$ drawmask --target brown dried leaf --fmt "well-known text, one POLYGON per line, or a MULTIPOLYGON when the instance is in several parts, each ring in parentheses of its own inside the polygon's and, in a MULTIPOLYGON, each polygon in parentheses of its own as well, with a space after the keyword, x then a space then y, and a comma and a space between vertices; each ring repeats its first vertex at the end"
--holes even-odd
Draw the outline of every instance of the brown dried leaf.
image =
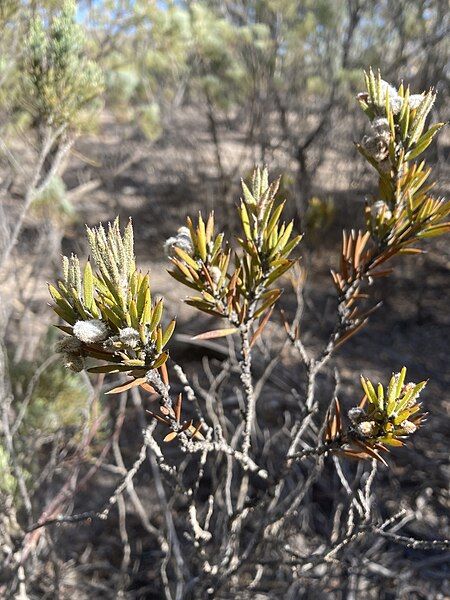
POLYGON ((146 384, 146 379, 144 378, 137 378, 139 379, 134 379, 122 385, 116 387, 104 393, 107 395, 118 394, 138 386, 142 386, 143 388, 143 384, 146 384))
POLYGON ((194 340, 205 340, 223 337, 236 333, 239 330, 235 327, 231 328, 227 328, 209 331, 197 335, 192 338, 194 340))

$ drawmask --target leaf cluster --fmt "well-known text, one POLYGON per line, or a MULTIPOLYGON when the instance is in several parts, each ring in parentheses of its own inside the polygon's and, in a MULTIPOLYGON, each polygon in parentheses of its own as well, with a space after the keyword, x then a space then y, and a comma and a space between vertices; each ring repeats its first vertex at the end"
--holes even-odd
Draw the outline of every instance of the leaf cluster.
POLYGON ((127 226, 122 237, 118 219, 105 230, 102 226, 87 230, 90 247, 97 271, 93 271, 90 260, 86 264, 82 275, 78 258, 74 256, 63 258, 64 278, 58 281, 56 286, 50 285, 49 290, 54 302, 52 308, 68 325, 59 328, 74 337, 74 326, 81 322, 91 323, 99 321, 105 328, 103 339, 90 343, 82 340, 79 352, 81 356, 108 361, 107 365, 89 368, 89 372, 106 372, 131 371, 138 376, 165 363, 169 355, 164 350, 175 328, 175 319, 164 329, 161 323, 163 312, 163 299, 152 300, 149 275, 136 270, 133 246, 133 233, 131 221, 127 226))
POLYGON ((349 457, 359 459, 374 458, 382 463, 387 464, 380 453, 387 451, 387 446, 400 447, 404 445, 404 441, 420 427, 426 415, 421 412, 421 405, 418 401, 420 394, 426 385, 427 381, 405 384, 406 370, 404 366, 400 373, 393 374, 387 387, 379 383, 375 387, 369 379, 361 377, 361 383, 364 393, 364 397, 357 407, 350 409, 348 413, 350 424, 346 429, 342 420, 340 404, 336 399, 333 409, 327 416, 323 439, 325 447, 349 457))
MULTIPOLYGON (((421 406, 418 400, 420 394, 428 382, 424 381, 417 384, 411 383, 405 384, 406 368, 404 366, 400 373, 393 374, 386 389, 380 382, 376 388, 369 379, 361 377, 361 383, 367 399, 367 410, 363 417, 359 417, 355 422, 360 424, 364 418, 369 423, 375 423, 373 430, 369 435, 365 435, 365 440, 372 444, 379 443, 394 446, 403 446, 402 440, 415 431, 421 425, 424 415, 420 413, 421 406)), ((352 431, 358 434, 357 424, 352 431)))
POLYGON ((437 123, 427 127, 426 120, 435 100, 435 93, 432 89, 420 94, 411 94, 409 88, 401 84, 397 90, 371 71, 366 76, 367 91, 358 95, 359 104, 370 120, 371 134, 357 144, 358 150, 377 171, 379 179, 377 198, 365 207, 366 231, 344 233, 339 271, 331 273, 338 293, 342 320, 339 341, 358 330, 364 323, 370 311, 364 312, 356 307, 357 301, 368 297, 360 292, 363 283, 371 283, 374 277, 384 277, 393 271, 384 264, 399 254, 417 254, 423 252, 417 245, 422 239, 441 235, 450 231, 450 222, 445 220, 450 213, 450 202, 429 195, 434 185, 428 182, 431 172, 424 160, 416 161, 429 145, 444 123, 437 123))
POLYGON ((379 211, 366 207, 367 227, 376 241, 400 250, 410 245, 417 239, 441 234, 450 229, 450 223, 440 223, 450 212, 450 202, 431 198, 429 193, 434 184, 428 182, 431 169, 426 167, 425 161, 412 162, 423 154, 445 123, 436 123, 426 127, 426 121, 435 101, 436 93, 431 89, 420 94, 411 94, 409 88, 401 84, 397 90, 382 80, 379 71, 376 77, 371 69, 366 76, 367 92, 359 94, 359 102, 362 109, 370 119, 373 132, 368 144, 357 144, 358 149, 370 164, 377 170, 379 177, 379 201, 385 202, 385 208, 380 205, 379 211), (385 157, 380 161, 367 149, 373 146, 373 139, 385 148, 385 157))
POLYGON ((300 240, 302 236, 292 236, 293 224, 281 222, 284 203, 276 200, 279 181, 269 182, 267 169, 256 168, 249 184, 242 182, 243 195, 238 210, 242 231, 237 241, 243 252, 230 249, 222 233, 215 234, 214 219, 212 213, 205 223, 200 215, 196 227, 189 218, 188 223, 192 252, 174 245, 175 256, 171 259, 175 267, 169 272, 173 277, 187 286, 198 291, 201 295, 188 298, 187 303, 206 313, 226 318, 236 327, 267 314, 281 294, 281 289, 271 287, 294 263, 289 256, 300 240))

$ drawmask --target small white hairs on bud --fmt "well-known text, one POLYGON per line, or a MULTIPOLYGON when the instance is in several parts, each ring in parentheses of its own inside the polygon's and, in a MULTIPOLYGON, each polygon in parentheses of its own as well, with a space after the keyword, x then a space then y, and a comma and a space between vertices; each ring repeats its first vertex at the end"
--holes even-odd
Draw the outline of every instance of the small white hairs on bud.
POLYGON ((394 115, 400 113, 403 103, 403 99, 398 93, 396 89, 386 81, 382 80, 381 83, 381 93, 380 98, 381 102, 381 106, 384 107, 386 102, 386 94, 389 93, 389 105, 391 110, 394 115))
POLYGON ((415 432, 417 429, 417 427, 412 421, 406 420, 402 422, 401 421, 401 426, 405 431, 407 434, 411 434, 415 432))
POLYGON ((371 124, 372 128, 376 134, 384 138, 388 142, 390 138, 390 127, 389 123, 387 119, 383 117, 378 117, 373 120, 371 124))
POLYGON ((194 251, 190 235, 189 227, 183 226, 177 230, 177 235, 172 237, 168 238, 164 244, 164 250, 165 254, 169 257, 175 257, 174 249, 175 247, 179 248, 187 253, 187 254, 192 255, 194 251))
POLYGON ((369 437, 375 433, 376 427, 376 423, 373 421, 363 421, 357 425, 356 429, 361 435, 365 437, 369 437))
POLYGON ((212 280, 217 285, 222 275, 222 271, 216 266, 212 266, 209 270, 210 275, 212 280))
POLYGON ((135 348, 138 344, 140 340, 140 335, 138 331, 131 327, 126 327, 128 328, 121 329, 119 333, 119 340, 126 346, 130 348, 135 348))
POLYGON ((81 341, 85 343, 94 343, 104 341, 108 336, 108 330, 106 325, 100 319, 93 319, 89 320, 76 322, 73 328, 73 334, 81 341))
POLYGON ((362 408, 358 407, 352 407, 348 412, 348 416, 351 422, 353 423, 357 423, 359 419, 365 415, 365 411, 362 408))
POLYGON ((378 162, 382 161, 388 157, 389 153, 388 139, 383 135, 376 134, 374 135, 370 135, 364 136, 362 141, 362 145, 367 152, 378 162))
POLYGON ((63 338, 55 343, 55 352, 60 353, 71 353, 76 354, 80 352, 82 347, 82 343, 78 338, 71 336, 63 338))
POLYGON ((392 218, 392 213, 387 204, 382 200, 378 200, 371 206, 370 211, 371 215, 375 218, 383 216, 386 221, 392 218))

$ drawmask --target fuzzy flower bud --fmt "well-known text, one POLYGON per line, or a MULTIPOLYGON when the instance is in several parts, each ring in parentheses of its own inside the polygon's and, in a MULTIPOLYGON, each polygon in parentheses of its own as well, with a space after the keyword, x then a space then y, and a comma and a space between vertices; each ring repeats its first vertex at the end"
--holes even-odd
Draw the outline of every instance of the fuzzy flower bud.
POLYGON ((352 407, 348 412, 348 416, 351 422, 355 424, 356 423, 365 415, 365 411, 362 408, 358 407, 352 407))
POLYGON ((364 136, 362 141, 362 145, 366 152, 374 158, 378 162, 380 162, 387 158, 389 153, 388 145, 388 141, 386 140, 385 136, 376 134, 377 135, 372 135, 364 136))
POLYGON ((130 348, 135 348, 138 344, 140 340, 140 335, 138 331, 131 327, 126 327, 128 328, 121 329, 119 333, 119 340, 126 346, 130 348))
POLYGON ((416 385, 414 382, 410 382, 406 384, 402 387, 402 393, 406 393, 414 389, 416 385))
POLYGON ((393 114, 396 115, 400 113, 402 108, 403 102, 403 98, 397 95, 393 98, 389 100, 390 107, 391 109, 393 114))
MULTIPOLYGON (((381 86, 380 101, 376 103, 379 109, 385 109, 386 103, 386 95, 389 94, 389 102, 390 108, 393 114, 396 115, 400 113, 403 103, 403 98, 400 96, 395 88, 387 82, 381 79, 381 86)), ((366 91, 362 93, 358 94, 358 98, 363 101, 368 102, 369 96, 366 91)))
POLYGON ((378 117, 373 120, 371 124, 372 128, 376 134, 386 139, 388 142, 390 138, 390 127, 389 123, 387 119, 383 117, 378 117))
POLYGON ((415 432, 417 429, 417 427, 412 421, 406 420, 401 423, 401 428, 404 429, 407 434, 411 434, 415 432))
POLYGON ((79 354, 82 348, 82 342, 77 338, 72 336, 68 336, 60 340, 55 343, 55 352, 60 353, 66 353, 79 354))
POLYGON ((209 270, 209 273, 213 282, 217 285, 222 275, 222 273, 220 269, 216 266, 212 266, 209 270))
POLYGON ((64 365, 66 368, 78 373, 82 371, 85 365, 84 360, 81 356, 71 353, 64 353, 64 365))
POLYGON ((386 221, 392 218, 392 213, 387 204, 382 200, 378 200, 371 206, 370 211, 371 215, 375 218, 383 216, 386 221))
POLYGON ((384 107, 386 103, 386 94, 389 94, 389 103, 391 111, 395 115, 399 114, 401 110, 403 102, 403 98, 399 95, 396 89, 386 81, 382 80, 381 83, 381 96, 380 101, 381 107, 384 107))
POLYGON ((179 248, 188 254, 192 255, 194 251, 190 235, 190 231, 187 227, 183 226, 178 229, 177 234, 178 235, 168 238, 164 244, 164 253, 169 257, 173 257, 177 255, 173 252, 175 247, 179 248))
POLYGON ((76 322, 73 328, 73 334, 80 340, 85 343, 94 343, 102 341, 106 339, 108 335, 108 330, 106 325, 100 319, 93 319, 89 320, 76 322))
POLYGON ((376 423, 373 421, 363 421, 357 425, 356 429, 359 434, 365 437, 369 437, 373 435, 375 433, 376 429, 376 423))

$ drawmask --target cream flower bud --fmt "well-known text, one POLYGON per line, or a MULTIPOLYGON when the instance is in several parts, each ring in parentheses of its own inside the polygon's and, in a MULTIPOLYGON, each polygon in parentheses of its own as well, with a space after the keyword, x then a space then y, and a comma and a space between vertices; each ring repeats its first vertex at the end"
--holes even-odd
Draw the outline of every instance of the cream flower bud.
POLYGON ((389 103, 391 111, 395 115, 400 113, 402 106, 403 102, 403 98, 399 95, 396 89, 386 81, 382 80, 381 83, 381 94, 380 103, 381 107, 384 107, 386 103, 386 94, 389 93, 389 103))
POLYGON ((388 220, 392 218, 392 213, 387 204, 382 200, 378 200, 372 205, 370 209, 371 215, 375 218, 379 217, 379 216, 383 215, 384 219, 388 220))
POLYGON ((190 241, 190 231, 188 227, 186 226, 181 226, 177 231, 177 237, 184 237, 189 239, 190 241))
POLYGON ((417 427, 412 421, 406 420, 401 423, 401 428, 404 429, 407 434, 411 434, 415 432, 417 429, 417 427))
POLYGON ((357 423, 359 419, 365 415, 365 411, 362 408, 358 407, 352 407, 348 412, 348 416, 351 422, 353 423, 357 423))
POLYGON ((80 340, 85 343, 96 343, 105 340, 108 336, 108 330, 106 325, 100 319, 93 319, 89 320, 76 322, 73 328, 73 334, 80 340))
POLYGON ((210 275, 213 282, 216 284, 218 283, 222 275, 222 273, 220 269, 216 266, 212 266, 209 270, 210 275))
POLYGON ((376 427, 376 423, 373 421, 363 421, 357 425, 356 429, 358 433, 365 437, 369 437, 375 433, 376 427))
POLYGON ((390 108, 393 114, 395 115, 399 114, 402 108, 403 102, 403 98, 397 95, 393 98, 390 98, 389 102, 390 108))
POLYGON ((55 352, 60 353, 71 353, 76 354, 80 352, 82 347, 81 341, 77 338, 72 336, 68 336, 60 340, 55 343, 55 352))
MULTIPOLYGON (((398 114, 401 110, 403 103, 403 98, 399 95, 397 90, 391 85, 387 82, 381 79, 380 94, 380 101, 375 104, 381 109, 385 109, 386 103, 386 95, 389 94, 389 102, 390 108, 394 115, 398 114)), ((369 98, 368 92, 364 92, 357 95, 359 99, 367 102, 369 98)))
POLYGON ((362 141, 362 145, 367 152, 377 161, 380 162, 387 157, 389 152, 388 145, 387 141, 384 136, 376 135, 372 136, 365 136, 362 141))
POLYGON ((389 141, 390 135, 390 127, 389 123, 387 119, 383 117, 378 117, 373 120, 371 124, 372 128, 376 134, 381 136, 387 140, 385 141, 389 141))
POLYGON ((190 232, 188 228, 183 226, 177 230, 177 235, 172 237, 168 238, 164 244, 164 251, 167 256, 172 257, 177 256, 174 252, 175 247, 179 248, 187 253, 187 254, 192 255, 194 251, 190 235, 190 232))
POLYGON ((131 348, 135 348, 138 344, 140 340, 140 335, 138 331, 131 327, 126 327, 128 328, 121 329, 119 333, 119 340, 125 345, 131 348))
POLYGON ((386 81, 385 80, 381 80, 381 100, 384 101, 387 93, 389 93, 389 97, 391 98, 397 96, 398 94, 397 90, 390 84, 386 81))
POLYGON ((408 103, 411 110, 417 109, 422 102, 424 98, 424 94, 414 94, 409 97, 408 103))

